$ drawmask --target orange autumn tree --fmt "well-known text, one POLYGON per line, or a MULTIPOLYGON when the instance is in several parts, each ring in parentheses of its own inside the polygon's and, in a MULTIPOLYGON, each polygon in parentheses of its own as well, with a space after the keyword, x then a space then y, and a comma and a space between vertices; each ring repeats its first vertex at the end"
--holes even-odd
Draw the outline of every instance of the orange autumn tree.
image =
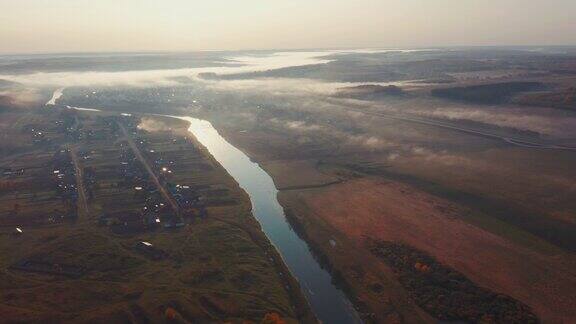
POLYGON ((270 312, 265 315, 263 321, 262 319, 262 324, 285 324, 285 322, 278 313, 274 312, 270 312))

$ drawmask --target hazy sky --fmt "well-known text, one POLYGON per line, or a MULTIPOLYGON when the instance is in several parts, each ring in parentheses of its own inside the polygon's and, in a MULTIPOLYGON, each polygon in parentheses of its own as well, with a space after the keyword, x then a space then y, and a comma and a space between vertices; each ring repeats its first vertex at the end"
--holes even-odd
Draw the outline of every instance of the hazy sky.
POLYGON ((0 52, 111 51, 300 48, 378 47, 476 45, 576 45, 576 0, 206 0, 0 0, 0 52))

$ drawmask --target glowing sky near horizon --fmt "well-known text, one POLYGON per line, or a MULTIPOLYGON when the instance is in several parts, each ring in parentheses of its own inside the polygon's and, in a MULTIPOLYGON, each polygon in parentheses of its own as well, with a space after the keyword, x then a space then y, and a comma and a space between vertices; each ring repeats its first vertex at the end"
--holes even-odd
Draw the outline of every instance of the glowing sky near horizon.
POLYGON ((305 0, 96 0, 0 0, 0 53, 30 52, 105 51, 174 50, 317 48, 352 47, 417 47, 467 45, 576 45, 576 1, 570 0, 305 0))

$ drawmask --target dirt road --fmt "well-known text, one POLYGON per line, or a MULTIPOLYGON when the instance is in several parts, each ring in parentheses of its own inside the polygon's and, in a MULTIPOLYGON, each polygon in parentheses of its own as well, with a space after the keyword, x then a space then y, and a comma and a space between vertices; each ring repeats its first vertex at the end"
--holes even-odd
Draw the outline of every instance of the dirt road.
POLYGON ((180 214, 178 206, 172 197, 161 183, 146 159, 145 159, 140 150, 134 142, 132 138, 122 123, 117 123, 132 150, 137 158, 142 164, 145 168, 161 194, 171 207, 179 218, 180 214))
POLYGON ((80 165, 79 160, 74 147, 68 146, 68 147, 75 171, 75 175, 77 187, 78 197, 78 205, 80 213, 81 219, 86 219, 89 215, 89 210, 87 202, 86 193, 83 180, 83 171, 80 165))

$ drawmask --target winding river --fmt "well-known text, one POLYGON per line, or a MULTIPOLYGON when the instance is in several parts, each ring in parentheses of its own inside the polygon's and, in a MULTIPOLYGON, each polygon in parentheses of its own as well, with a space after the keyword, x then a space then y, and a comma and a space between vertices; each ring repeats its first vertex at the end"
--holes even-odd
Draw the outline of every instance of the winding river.
MULTIPOLYGON (((208 121, 187 117, 165 116, 181 119, 190 123, 189 130, 197 139, 229 173, 249 195, 251 201, 253 214, 260 224, 265 234, 280 253, 285 263, 293 275, 298 281, 316 316, 322 323, 335 324, 361 323, 359 316, 343 292, 333 284, 331 275, 327 270, 323 269, 313 255, 305 241, 301 239, 288 223, 283 210, 277 199, 278 192, 272 179, 257 163, 253 162, 241 151, 226 141, 208 121)), ((53 107, 62 95, 63 89, 58 89, 46 104, 53 107)), ((67 108, 85 111, 101 111, 98 109, 66 106, 67 108)))
POLYGON ((332 278, 329 272, 321 267, 310 251, 306 242, 297 235, 286 220, 284 212, 277 199, 278 192, 272 179, 257 163, 253 162, 241 151, 226 141, 208 121, 187 117, 175 117, 190 122, 189 130, 209 151, 214 157, 228 172, 250 196, 254 215, 261 225, 264 232, 279 251, 289 269, 299 282, 318 319, 324 323, 357 323, 361 322, 352 305, 343 292, 332 283, 332 278))
MULTIPOLYGON (((285 263, 298 281, 317 318, 323 323, 334 324, 362 323, 355 309, 343 292, 332 283, 332 276, 327 270, 323 269, 313 256, 306 242, 299 237, 289 224, 282 208, 277 199, 278 192, 272 179, 257 163, 253 162, 241 151, 226 141, 208 121, 189 117, 158 115, 180 119, 190 123, 188 131, 194 135, 201 144, 205 146, 213 156, 239 184, 241 188, 247 192, 251 201, 253 214, 260 224, 265 234, 280 253, 285 263)), ((67 106, 67 108, 85 111, 100 111, 99 109, 83 108, 67 106)))

